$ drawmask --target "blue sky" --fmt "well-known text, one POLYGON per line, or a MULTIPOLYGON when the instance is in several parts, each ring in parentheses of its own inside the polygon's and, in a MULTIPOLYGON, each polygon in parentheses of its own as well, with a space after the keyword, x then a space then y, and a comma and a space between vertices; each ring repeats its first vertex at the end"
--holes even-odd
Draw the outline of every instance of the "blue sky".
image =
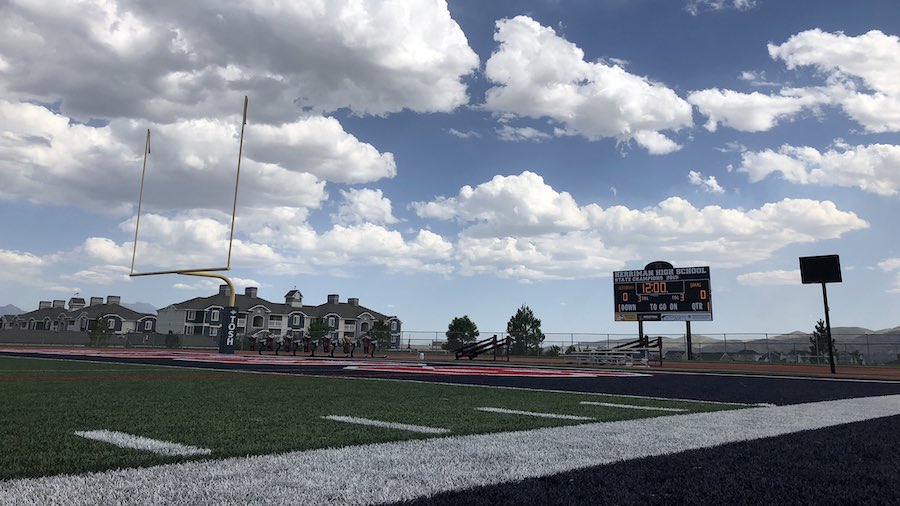
MULTIPOLYGON (((829 286, 832 325, 878 329, 900 326, 900 225, 900 9, 893 1, 649 0, 566 1, 250 2, 193 3, 92 0, 80 4, 14 0, 0 5, 0 211, 5 229, 0 244, 0 302, 31 310, 42 300, 111 295, 159 306, 214 292, 217 282, 182 276, 128 278, 145 131, 153 133, 136 270, 215 266, 224 262, 242 97, 250 97, 231 277, 239 287, 260 286, 260 296, 276 302, 296 286, 308 304, 319 304, 332 292, 403 320, 405 330, 441 331, 453 317, 468 314, 484 332, 501 331, 519 306, 527 303, 551 333, 632 333, 636 325, 613 322, 612 273, 664 259, 678 266, 711 266, 714 321, 694 324, 694 333, 809 331, 823 314, 820 288, 799 283, 798 256, 840 254, 844 283, 829 286)), ((654 324, 647 332, 680 332, 682 324, 654 324)))

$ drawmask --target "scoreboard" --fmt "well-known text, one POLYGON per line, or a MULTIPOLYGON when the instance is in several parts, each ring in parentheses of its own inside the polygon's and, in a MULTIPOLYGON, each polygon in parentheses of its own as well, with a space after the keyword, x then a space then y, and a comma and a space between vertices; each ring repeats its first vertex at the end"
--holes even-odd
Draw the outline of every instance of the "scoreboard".
POLYGON ((713 321, 709 266, 698 267, 673 268, 621 271, 614 271, 614 312, 616 321, 713 321))

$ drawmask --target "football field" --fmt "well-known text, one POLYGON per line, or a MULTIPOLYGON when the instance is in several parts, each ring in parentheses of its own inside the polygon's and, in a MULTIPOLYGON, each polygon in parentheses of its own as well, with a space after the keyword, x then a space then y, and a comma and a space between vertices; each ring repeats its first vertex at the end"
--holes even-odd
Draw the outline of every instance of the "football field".
MULTIPOLYGON (((0 359, 0 504, 366 504, 410 501, 472 503, 572 502, 584 487, 561 484, 538 486, 536 480, 565 480, 574 473, 598 473, 653 458, 682 457, 698 452, 867 423, 895 424, 900 417, 900 384, 885 382, 836 382, 766 378, 672 375, 649 371, 610 371, 470 365, 436 365, 370 360, 312 360, 299 357, 223 357, 215 354, 91 353, 33 350, 29 353, 4 351, 0 359), (746 402, 762 395, 753 391, 755 382, 767 390, 766 382, 778 381, 785 388, 817 391, 819 398, 798 391, 796 402, 783 402, 785 394, 771 391, 772 403, 746 402), (553 492, 551 496, 522 493, 530 487, 553 492), (628 385, 642 385, 645 395, 628 394, 628 385), (704 382, 708 390, 690 387, 704 382)), ((875 497, 890 498, 891 482, 875 497)), ((877 468, 870 484, 878 488, 877 468)))

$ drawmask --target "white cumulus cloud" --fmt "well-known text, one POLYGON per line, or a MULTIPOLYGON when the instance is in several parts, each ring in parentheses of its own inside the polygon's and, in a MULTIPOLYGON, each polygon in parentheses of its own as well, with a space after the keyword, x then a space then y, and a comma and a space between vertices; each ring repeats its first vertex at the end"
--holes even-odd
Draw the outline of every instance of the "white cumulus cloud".
POLYGON ((742 161, 738 170, 747 173, 753 182, 759 181, 773 173, 780 173, 784 179, 793 183, 832 186, 855 187, 878 195, 891 196, 900 194, 900 146, 883 144, 848 146, 842 143, 836 143, 835 147, 823 152, 811 147, 784 145, 777 151, 767 149, 759 152, 745 151, 742 155, 742 161))
POLYGON ((602 277, 633 259, 649 260, 664 258, 680 263, 696 263, 735 267, 766 259, 788 245, 837 238, 851 232, 868 228, 869 224, 851 212, 839 210, 833 202, 804 199, 785 199, 748 210, 709 206, 698 208, 682 197, 670 197, 649 208, 633 209, 621 205, 604 208, 597 203, 578 204, 569 193, 555 190, 536 174, 526 171, 518 175, 498 176, 475 187, 464 186, 455 197, 439 197, 431 201, 414 203, 412 207, 421 218, 461 222, 463 226, 454 252, 463 274, 490 274, 527 280, 602 277))
POLYGON ((800 284, 801 280, 799 268, 798 270, 785 270, 763 271, 750 272, 738 275, 736 279, 740 284, 748 286, 769 286, 792 285, 800 284))
POLYGON ((647 78, 628 73, 620 65, 586 61, 584 53, 579 47, 561 37, 551 28, 542 26, 528 16, 518 16, 512 19, 498 20, 495 36, 499 46, 486 63, 485 76, 495 85, 486 92, 484 107, 496 114, 535 118, 548 118, 563 126, 556 134, 575 133, 590 139, 613 138, 623 141, 634 140, 653 154, 662 154, 677 150, 680 146, 660 132, 664 130, 677 130, 692 125, 691 107, 671 89, 647 78))
POLYGON ((846 113, 868 130, 874 132, 892 132, 900 130, 900 37, 873 30, 858 36, 850 36, 840 32, 829 33, 817 28, 793 35, 781 45, 769 44, 768 49, 771 58, 783 61, 789 69, 811 67, 828 78, 829 92, 835 102, 839 103, 846 113))
POLYGON ((7 2, 0 17, 0 49, 6 70, 0 76, 0 87, 5 96, 20 99, 36 98, 47 103, 61 101, 62 112, 76 118, 144 117, 158 121, 221 115, 247 94, 256 102, 256 117, 275 122, 295 117, 299 107, 321 113, 346 107, 359 114, 381 115, 406 109, 423 112, 449 111, 469 101, 462 79, 478 67, 478 58, 442 0, 415 0, 388 2, 373 0, 279 0, 268 2, 181 2, 162 0, 149 5, 120 0, 88 0, 81 2, 7 2))
POLYGON ((701 113, 709 118, 704 128, 715 132, 719 124, 742 131, 757 132, 770 130, 780 121, 791 119, 803 110, 826 103, 828 99, 823 93, 808 89, 794 89, 782 90, 780 95, 770 95, 754 92, 747 94, 734 91, 714 88, 690 93, 688 102, 697 106, 701 113))
POLYGON ((704 179, 701 172, 696 171, 690 171, 688 175, 689 182, 693 185, 702 187, 705 191, 713 193, 724 193, 724 189, 720 185, 714 176, 709 176, 704 179))
POLYGON ((374 189, 351 189, 346 191, 340 190, 343 201, 340 205, 337 213, 331 216, 334 222, 341 225, 350 225, 366 223, 383 224, 392 224, 399 221, 392 214, 391 201, 383 196, 382 190, 374 189))

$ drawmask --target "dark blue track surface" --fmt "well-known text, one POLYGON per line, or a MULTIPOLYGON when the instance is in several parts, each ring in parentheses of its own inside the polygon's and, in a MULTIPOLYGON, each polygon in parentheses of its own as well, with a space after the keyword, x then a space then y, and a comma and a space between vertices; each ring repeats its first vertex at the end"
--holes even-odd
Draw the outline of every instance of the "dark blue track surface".
POLYGON ((893 505, 900 504, 900 452, 897 447, 897 432, 900 428, 900 417, 890 417, 816 430, 662 456, 639 459, 517 482, 446 493, 401 504, 421 506, 480 505, 484 506, 581 504, 650 505, 893 505))
MULTIPOLYGON (((130 358, 66 355, 49 355, 45 353, 0 353, 2 355, 125 363, 200 368, 218 370, 235 370, 304 375, 373 378, 558 390, 564 391, 602 393, 745 403, 768 403, 780 405, 859 397, 900 394, 900 382, 820 379, 804 377, 793 378, 726 374, 674 373, 652 370, 635 370, 649 375, 636 377, 548 378, 480 376, 450 376, 404 373, 378 373, 348 369, 340 365, 291 365, 196 362, 159 358, 130 358)), ((441 367, 453 367, 454 364, 441 363, 441 367)))

